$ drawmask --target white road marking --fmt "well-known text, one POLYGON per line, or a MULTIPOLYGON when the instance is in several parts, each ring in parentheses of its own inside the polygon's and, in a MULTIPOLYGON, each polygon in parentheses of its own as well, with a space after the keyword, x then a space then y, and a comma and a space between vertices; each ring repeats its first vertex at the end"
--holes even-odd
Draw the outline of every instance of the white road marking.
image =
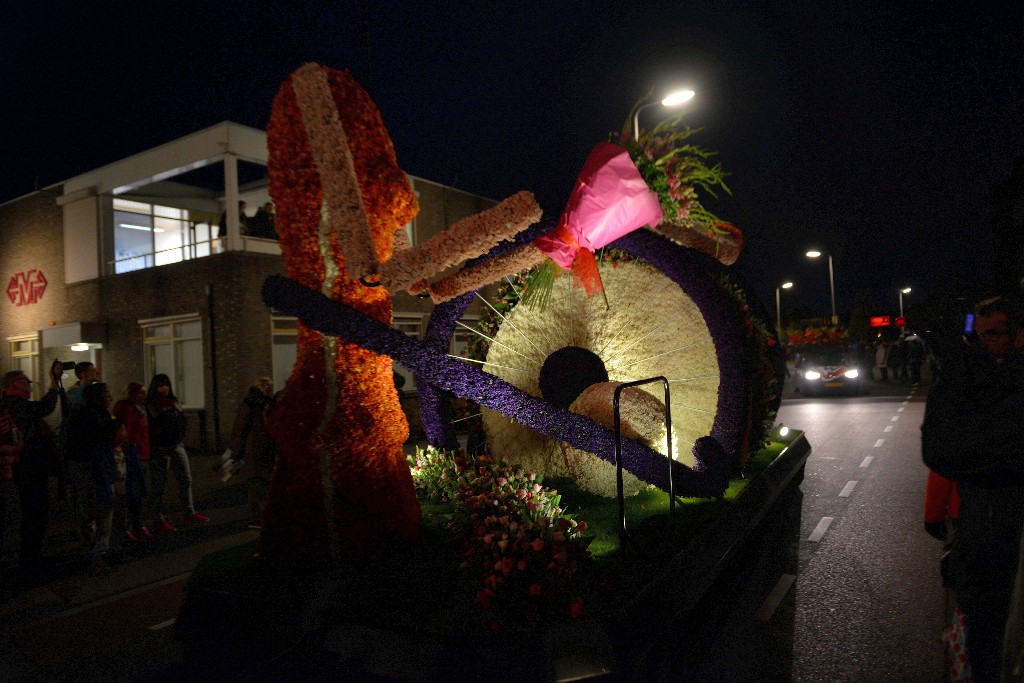
POLYGON ((172 618, 163 622, 161 622, 150 627, 149 626, 149 630, 154 631, 160 630, 164 628, 168 627, 172 625, 176 622, 176 618, 172 618))
POLYGON ((903 412, 905 408, 903 407, 901 407, 897 409, 897 412, 903 412))
POLYGON ((886 426, 883 431, 886 433, 888 433, 892 431, 893 429, 893 425, 888 425, 890 426, 886 426))
POLYGON ((773 614, 789 590, 796 580, 796 576, 791 574, 783 574, 771 592, 766 598, 758 610, 753 617, 755 621, 766 622, 770 620, 773 614))
POLYGON ((850 480, 846 485, 840 493, 838 497, 850 497, 854 489, 859 482, 856 480, 850 480))
POLYGON ((807 540, 810 542, 819 542, 827 531, 834 519, 833 517, 823 517, 807 540))
POLYGON ((873 456, 866 456, 860 465, 860 468, 867 468, 871 463, 873 459, 873 456))
POLYGON ((875 449, 880 447, 884 444, 885 440, 884 438, 882 439, 878 439, 874 445, 875 449))
POLYGON ((909 401, 905 400, 901 405, 905 406, 906 405, 907 405, 909 401))
POLYGON ((898 421, 899 417, 898 414, 897 416, 893 416, 891 419, 892 422, 898 421))

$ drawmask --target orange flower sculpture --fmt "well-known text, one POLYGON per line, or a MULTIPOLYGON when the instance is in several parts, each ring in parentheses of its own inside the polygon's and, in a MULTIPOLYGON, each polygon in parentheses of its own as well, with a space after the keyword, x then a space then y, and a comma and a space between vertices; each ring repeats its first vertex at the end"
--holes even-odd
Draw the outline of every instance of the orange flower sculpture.
MULTIPOLYGON (((269 417, 268 426, 278 445, 277 459, 265 506, 258 553, 266 559, 297 567, 362 557, 389 539, 414 539, 420 528, 420 510, 402 446, 409 432, 394 386, 392 360, 299 324, 296 364, 284 392, 269 417)), ((417 212, 416 198, 405 175, 397 164, 394 149, 374 102, 348 73, 309 63, 291 74, 276 95, 267 128, 270 193, 277 209, 276 223, 288 277, 387 324, 392 320, 392 298, 386 286, 368 287, 359 280, 376 277, 380 265, 391 258, 395 235, 417 212)))

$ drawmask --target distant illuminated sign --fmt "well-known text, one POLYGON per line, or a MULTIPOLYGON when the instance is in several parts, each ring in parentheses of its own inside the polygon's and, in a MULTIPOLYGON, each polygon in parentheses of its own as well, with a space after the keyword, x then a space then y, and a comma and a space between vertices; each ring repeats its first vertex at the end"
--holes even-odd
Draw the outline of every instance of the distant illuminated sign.
POLYGON ((31 269, 18 273, 11 277, 6 292, 12 304, 19 307, 24 305, 37 303, 41 298, 48 284, 43 272, 37 269, 31 269))
POLYGON ((887 327, 891 325, 891 316, 872 316, 870 319, 870 327, 887 327))
POLYGON ((905 328, 906 326, 906 321, 905 317, 901 316, 896 318, 895 322, 895 326, 899 327, 900 328, 905 328))

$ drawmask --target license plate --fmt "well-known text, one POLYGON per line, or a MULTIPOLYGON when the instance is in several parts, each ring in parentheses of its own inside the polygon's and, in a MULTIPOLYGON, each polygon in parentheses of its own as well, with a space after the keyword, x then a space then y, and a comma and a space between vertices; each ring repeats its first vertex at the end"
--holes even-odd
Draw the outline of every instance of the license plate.
POLYGON ((831 388, 838 388, 843 386, 843 382, 830 382, 825 384, 825 386, 831 388))

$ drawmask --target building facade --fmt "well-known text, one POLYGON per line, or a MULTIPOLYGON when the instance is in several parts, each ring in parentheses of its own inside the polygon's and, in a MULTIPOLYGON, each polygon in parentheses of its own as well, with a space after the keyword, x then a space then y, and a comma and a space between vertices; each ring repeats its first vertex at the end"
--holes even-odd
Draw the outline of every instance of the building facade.
MULTIPOLYGON (((54 359, 94 362, 117 400, 130 380, 147 383, 155 373, 166 373, 190 417, 188 446, 218 450, 231 429, 235 408, 257 376, 273 377, 275 388, 283 388, 294 361, 297 320, 266 308, 259 292, 265 277, 285 271, 277 240, 246 234, 258 208, 270 202, 266 172, 266 137, 262 131, 226 122, 0 205, 0 266, 7 285, 0 317, 0 368, 23 370, 37 382, 36 394, 46 391, 44 379, 54 359), (243 212, 226 210, 246 202, 243 212)), ((414 245, 465 217, 492 207, 496 202, 416 177, 409 177, 420 204, 420 214, 405 228, 414 245)), ((400 293, 395 296, 394 327, 420 338, 432 309, 430 301, 400 293)), ((406 377, 406 393, 415 397, 414 377, 398 365, 395 370, 406 377)), ((453 350, 466 342, 456 337, 453 350)), ((68 372, 65 385, 76 381, 68 372)))

